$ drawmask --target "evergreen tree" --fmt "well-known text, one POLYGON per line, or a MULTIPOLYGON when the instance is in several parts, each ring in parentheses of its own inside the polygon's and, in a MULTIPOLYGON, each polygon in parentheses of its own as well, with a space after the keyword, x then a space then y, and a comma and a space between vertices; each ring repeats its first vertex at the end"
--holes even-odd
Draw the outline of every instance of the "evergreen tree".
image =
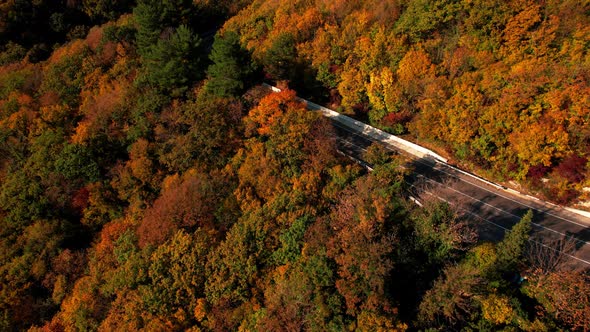
POLYGON ((513 228, 507 232, 504 239, 497 245, 498 267, 500 271, 507 271, 516 267, 516 266, 520 261, 530 234, 533 214, 530 209, 513 228))
POLYGON ((268 75, 277 80, 286 79, 292 79, 296 74, 294 69, 297 55, 297 51, 295 45, 295 40, 292 34, 284 33, 277 37, 277 38, 266 52, 263 59, 264 69, 268 75))
POLYGON ((223 35, 216 34, 211 53, 209 57, 213 63, 209 67, 207 71, 209 79, 205 88, 211 93, 222 97, 233 96, 238 94, 243 91, 246 82, 252 74, 254 70, 248 52, 240 46, 239 37, 235 32, 228 32, 223 35))
POLYGON ((173 96, 178 96, 188 89, 191 82, 198 79, 202 76, 201 64, 199 48, 201 41, 199 37, 191 32, 188 27, 181 25, 172 35, 169 39, 160 39, 155 46, 150 49, 144 56, 144 73, 139 79, 139 84, 144 83, 155 88, 159 91, 169 93, 173 96))
POLYGON ((191 0, 139 0, 133 11, 138 27, 137 40, 138 51, 140 55, 144 56, 150 52, 153 47, 155 47, 163 31, 167 28, 177 27, 182 24, 186 25, 195 20, 195 8, 191 0))
POLYGON ((153 46, 157 44, 161 32, 163 19, 162 15, 163 9, 161 1, 147 0, 140 0, 133 11, 134 16, 137 23, 138 29, 136 36, 136 41, 139 54, 143 56, 147 55, 153 46))

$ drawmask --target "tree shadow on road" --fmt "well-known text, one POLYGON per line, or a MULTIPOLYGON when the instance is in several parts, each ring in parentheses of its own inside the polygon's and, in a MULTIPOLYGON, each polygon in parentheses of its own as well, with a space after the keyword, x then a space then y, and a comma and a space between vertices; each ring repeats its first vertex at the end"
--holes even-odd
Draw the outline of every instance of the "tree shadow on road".
MULTIPOLYGON (((460 179, 461 174, 451 169, 439 169, 438 164, 431 158, 422 158, 409 161, 406 166, 413 170, 405 179, 410 188, 410 195, 416 198, 430 196, 453 205, 468 218, 482 240, 497 242, 503 239, 505 232, 513 227, 527 212, 529 208, 520 204, 516 204, 500 197, 489 190, 482 189, 485 184, 474 186, 460 179)), ((542 214, 538 211, 534 211, 534 219, 538 220, 542 214)), ((590 233, 584 233, 583 236, 590 236, 590 233)), ((469 178, 469 182, 478 181, 469 178)), ((584 231, 590 232, 590 228, 584 231)))

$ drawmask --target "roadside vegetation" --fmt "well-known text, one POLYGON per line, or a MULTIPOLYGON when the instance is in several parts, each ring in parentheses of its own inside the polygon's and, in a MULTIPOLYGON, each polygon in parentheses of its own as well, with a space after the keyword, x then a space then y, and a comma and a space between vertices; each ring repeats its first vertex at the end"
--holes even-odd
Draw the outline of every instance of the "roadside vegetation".
POLYGON ((414 1, 274 1, 258 0, 225 23, 224 31, 238 31, 243 46, 251 51, 255 60, 265 65, 268 79, 287 80, 292 88, 340 111, 351 114, 376 126, 437 150, 453 162, 497 181, 514 181, 554 202, 565 204, 590 200, 590 176, 589 87, 588 72, 590 29, 589 5, 576 1, 561 0, 541 1, 418 0, 414 1))
MULTIPOLYGON (((370 173, 337 154, 331 124, 296 101, 293 89, 271 94, 258 84, 264 79, 286 80, 294 87, 316 87, 334 97, 342 112, 354 112, 389 130, 414 133, 428 111, 422 108, 432 85, 446 75, 441 72, 449 40, 453 19, 429 28, 416 20, 425 1, 374 6, 363 2, 353 5, 317 2, 145 0, 131 1, 86 0, 67 2, 71 12, 55 13, 50 1, 8 2, 1 9, 0 36, 4 42, 0 75, 0 331, 208 331, 357 330, 361 331, 518 329, 530 331, 565 329, 584 331, 590 326, 590 281, 584 272, 571 270, 567 257, 528 241, 532 216, 529 212, 499 243, 479 242, 473 224, 453 206, 439 201, 425 201, 422 208, 407 199, 406 170, 399 167, 404 161, 374 146, 365 158, 375 167, 370 173), (393 90, 370 96, 364 84, 375 83, 374 74, 391 75, 391 89, 400 92, 399 109, 379 108, 375 96, 387 97, 393 90), (44 31, 56 45, 43 54, 40 36, 46 16, 63 25, 60 33, 44 31), (322 63, 309 53, 314 47, 328 53, 322 63), (212 39, 206 34, 228 20, 212 39), (349 80, 356 80, 362 91, 353 92, 349 80), (398 51, 375 41, 400 44, 398 51), (366 63, 368 54, 386 63, 366 63), (401 122, 386 122, 405 113, 401 122), (337 41, 329 35, 350 39, 337 41)), ((552 154, 545 177, 564 163, 585 164, 584 131, 577 136, 569 135, 564 154, 552 154)), ((563 126, 573 126, 582 109, 581 95, 562 103, 567 121, 540 110, 539 117, 549 117, 563 126)), ((459 63, 454 78, 443 85, 439 102, 447 103, 454 83, 484 71, 459 63)), ((585 57, 584 33, 558 29, 547 50, 566 39, 585 57)), ((574 168, 564 190, 574 190, 587 178, 579 166, 574 168)), ((480 43, 456 42, 465 46, 465 60, 487 50, 480 43)), ((500 164, 507 160, 526 165, 519 157, 500 159, 500 150, 510 155, 511 142, 492 153, 500 164)), ((440 14, 468 3, 437 4, 440 14)), ((481 33, 500 33, 504 20, 481 33)), ((506 9, 507 23, 523 9, 506 9)), ((516 169, 514 174, 528 174, 535 164, 516 169)), ((497 110, 498 100, 484 98, 486 105, 497 110)), ((531 31, 549 24, 543 15, 531 31)), ((568 71, 571 84, 586 84, 568 71)), ((586 18, 572 13, 567 20, 586 18)), ((567 240, 554 246, 568 247, 567 240)))

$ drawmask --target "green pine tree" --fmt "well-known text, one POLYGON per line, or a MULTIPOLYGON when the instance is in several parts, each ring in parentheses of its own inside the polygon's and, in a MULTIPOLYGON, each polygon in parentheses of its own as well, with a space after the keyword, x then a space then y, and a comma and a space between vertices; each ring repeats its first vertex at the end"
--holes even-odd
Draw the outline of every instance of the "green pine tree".
POLYGON ((138 52, 140 55, 144 56, 149 53, 153 46, 157 44, 162 28, 162 23, 163 19, 162 14, 162 6, 160 1, 148 0, 140 0, 134 9, 133 12, 137 25, 137 29, 136 40, 138 52))
POLYGON ((533 214, 530 209, 513 228, 507 232, 504 239, 497 246, 498 266, 501 271, 507 271, 516 267, 521 260, 524 251, 528 240, 530 236, 531 226, 533 214))
POLYGON ((173 96, 178 96, 185 92, 193 81, 200 79, 203 75, 201 64, 201 56, 200 47, 201 39, 196 35, 192 33, 188 27, 181 25, 172 35, 169 39, 160 39, 154 47, 144 55, 144 73, 139 79, 140 84, 144 83, 152 87, 161 92, 169 93, 173 96))
POLYGON ((283 33, 277 37, 277 38, 266 52, 263 59, 264 69, 268 75, 277 80, 286 79, 293 79, 296 74, 296 61, 297 53, 294 36, 288 33, 283 33))
POLYGON ((254 70, 250 57, 247 51, 241 47, 238 35, 234 32, 228 32, 223 35, 216 34, 211 53, 209 57, 213 63, 208 69, 207 72, 209 79, 206 86, 207 91, 218 96, 224 97, 237 95, 243 91, 246 82, 250 77, 254 70))

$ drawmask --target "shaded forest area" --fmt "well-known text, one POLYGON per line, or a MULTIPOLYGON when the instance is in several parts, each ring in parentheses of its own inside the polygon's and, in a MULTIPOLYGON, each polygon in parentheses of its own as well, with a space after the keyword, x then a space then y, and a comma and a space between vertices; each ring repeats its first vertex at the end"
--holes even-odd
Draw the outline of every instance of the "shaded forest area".
MULTIPOLYGON (((254 331, 312 330, 318 331, 465 330, 519 329, 535 332, 560 328, 584 331, 590 326, 590 281, 585 273, 568 270, 562 256, 527 243, 532 218, 529 212, 498 244, 477 241, 469 220, 446 203, 431 200, 420 208, 406 199, 404 160, 373 145, 365 158, 376 167, 371 174, 337 154, 330 123, 295 100, 294 90, 271 94, 257 84, 263 79, 288 80, 293 87, 317 87, 347 112, 356 112, 393 131, 417 133, 430 111, 450 110, 437 103, 457 102, 455 110, 500 111, 511 104, 485 95, 480 99, 447 95, 459 85, 470 91, 513 70, 504 60, 483 57, 507 42, 486 37, 500 36, 510 21, 528 10, 511 3, 490 7, 468 1, 356 2, 352 4, 317 1, 236 1, 142 0, 132 2, 102 0, 67 1, 65 7, 50 6, 50 1, 3 2, 0 31, 4 43, 0 80, 0 330, 61 331, 254 331), (67 8, 87 16, 64 14, 61 35, 43 27, 56 8, 67 8), (446 56, 460 43, 464 49, 452 78, 443 70, 446 56), (467 17, 475 26, 490 24, 472 45, 463 34, 467 17), (199 36, 229 18, 210 45, 199 36), (472 17, 468 8, 489 8, 488 16, 472 17), (44 40, 60 43, 42 55, 44 40), (485 103, 485 108, 464 108, 466 101, 485 103)), ((573 43, 586 37, 573 30, 557 31, 545 54, 555 56, 558 43, 569 39, 578 56, 570 68, 561 62, 574 56, 564 50, 556 63, 572 79, 566 82, 551 72, 562 85, 581 92, 587 44, 573 43)), ((511 154, 512 142, 492 149, 498 166, 509 160, 519 166, 512 171, 527 175, 532 167, 511 154)), ((586 163, 582 132, 567 137, 565 152, 579 156, 568 163, 586 163)), ((582 117, 584 94, 568 95, 562 114, 582 117)), ((560 168, 570 154, 553 154, 539 180, 560 168)), ((568 131, 578 118, 563 119, 542 108, 529 116, 550 117, 568 131)), ((566 190, 577 190, 587 176, 574 166, 566 190)), ((546 86, 547 91, 522 100, 521 107, 559 89, 546 86)), ((562 16, 569 24, 587 17, 577 12, 562 16)), ((560 4, 526 7, 546 11, 571 6, 560 4)), ((519 55, 511 51, 501 56, 544 57, 532 51, 519 55)), ((496 86, 485 91, 516 98, 496 86)), ((531 87, 508 81, 502 89, 531 87)), ((541 29, 546 17, 523 32, 541 29)), ((538 65, 521 69, 526 76, 538 65)), ((465 133, 468 144, 477 140, 465 133)))

